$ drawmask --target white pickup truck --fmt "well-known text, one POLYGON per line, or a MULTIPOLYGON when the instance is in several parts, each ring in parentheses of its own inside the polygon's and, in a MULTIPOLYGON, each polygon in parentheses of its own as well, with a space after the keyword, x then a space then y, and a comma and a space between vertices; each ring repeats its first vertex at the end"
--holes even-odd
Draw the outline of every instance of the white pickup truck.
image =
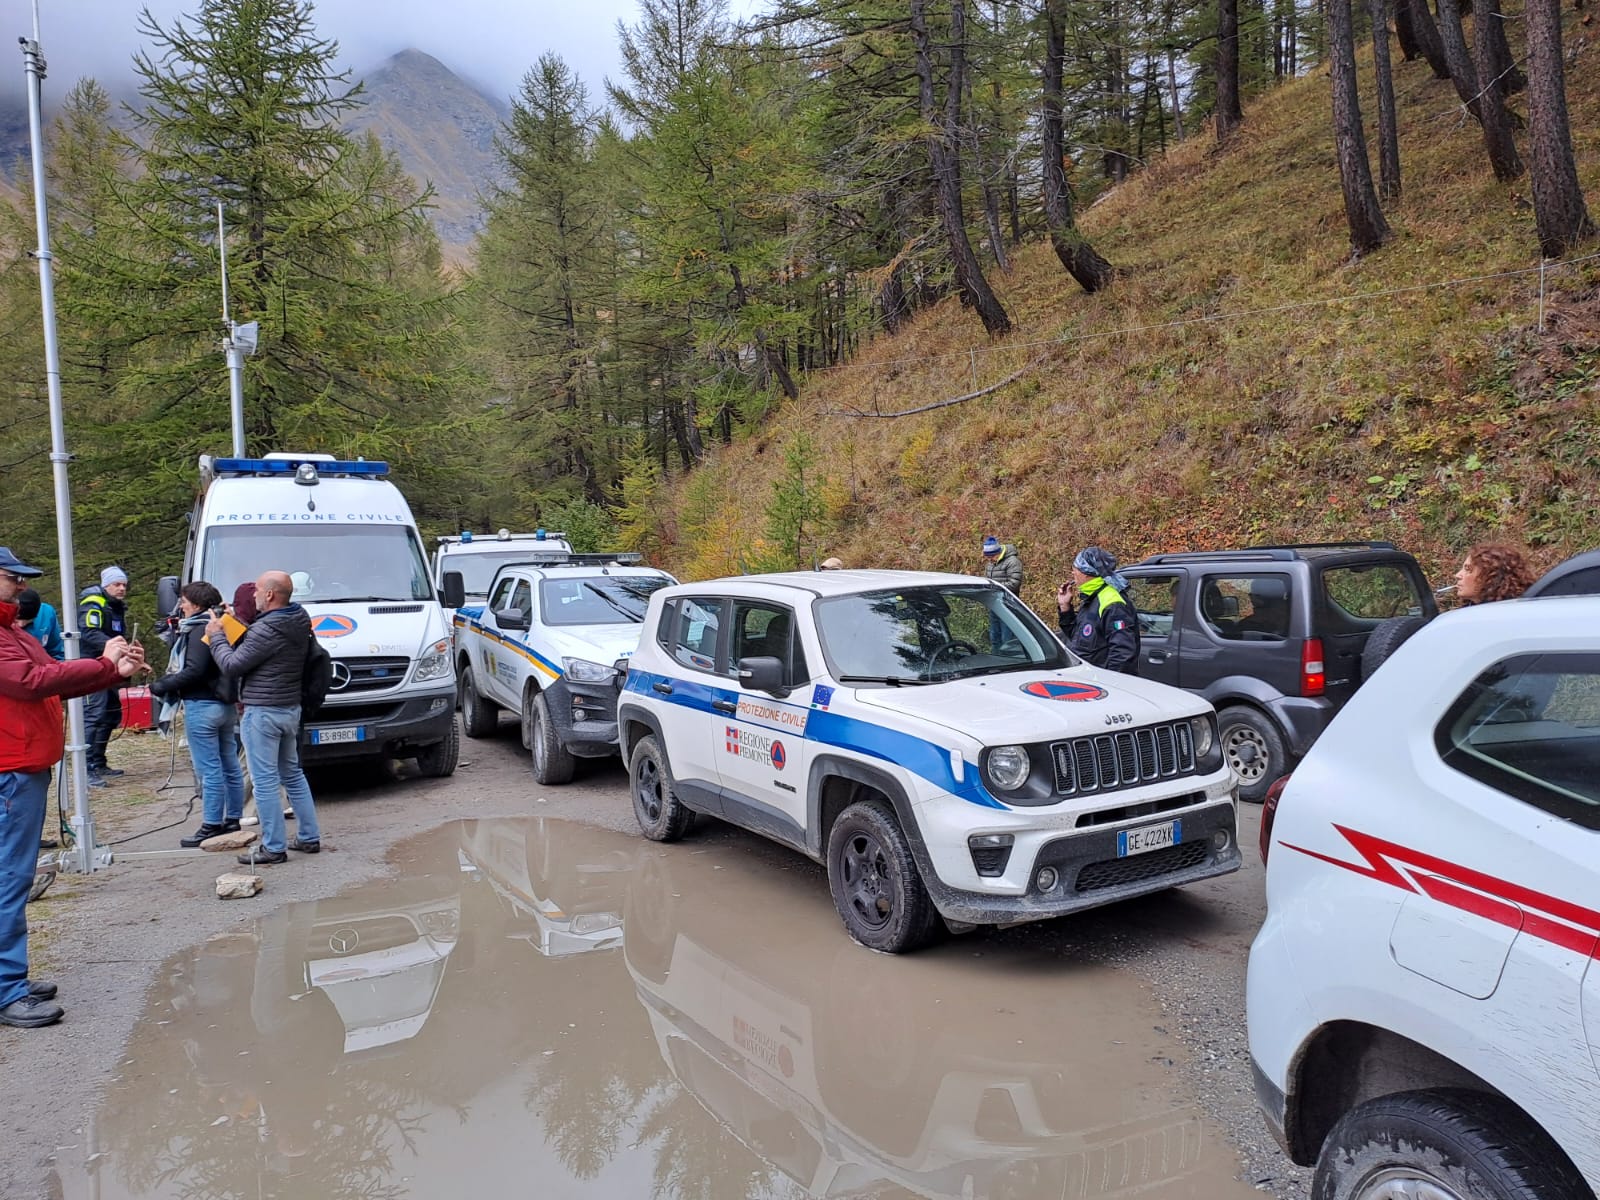
POLYGON ((570 781, 577 757, 608 757, 618 752, 617 700, 631 655, 636 649, 650 594, 677 581, 665 572, 639 565, 638 554, 530 554, 530 561, 502 566, 487 588, 487 604, 464 605, 460 575, 447 570, 442 581, 447 605, 454 606, 454 657, 458 667, 463 729, 469 737, 480 738, 495 734, 502 710, 519 715, 524 746, 531 751, 535 780, 548 786, 570 781))

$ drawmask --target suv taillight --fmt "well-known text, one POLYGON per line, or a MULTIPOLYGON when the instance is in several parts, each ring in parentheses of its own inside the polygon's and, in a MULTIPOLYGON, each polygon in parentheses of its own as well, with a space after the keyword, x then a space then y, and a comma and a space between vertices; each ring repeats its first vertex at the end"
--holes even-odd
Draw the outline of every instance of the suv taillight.
POLYGON ((1290 779, 1289 774, 1280 777, 1271 784, 1264 798, 1261 816, 1259 839, 1259 851, 1263 867, 1267 864, 1275 819, 1281 796, 1290 779))
POLYGON ((1321 638, 1308 638, 1302 644, 1301 666, 1302 670, 1301 693, 1302 697, 1315 697, 1324 695, 1326 684, 1323 644, 1321 638))

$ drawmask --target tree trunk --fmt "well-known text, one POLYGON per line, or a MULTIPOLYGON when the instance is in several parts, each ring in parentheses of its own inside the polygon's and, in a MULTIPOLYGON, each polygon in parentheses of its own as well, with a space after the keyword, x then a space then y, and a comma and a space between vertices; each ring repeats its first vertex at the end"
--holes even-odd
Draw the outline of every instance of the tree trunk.
POLYGON ((1373 34, 1373 48, 1379 112, 1379 136, 1380 192, 1383 200, 1393 202, 1401 193, 1401 172, 1398 142, 1396 107, 1392 76, 1387 18, 1387 0, 1370 0, 1369 4, 1373 34))
POLYGON ((1175 139, 1181 143, 1185 137, 1180 94, 1175 62, 1177 53, 1169 47, 1166 58, 1168 88, 1171 96, 1171 107, 1175 139))
POLYGON ((1043 72, 1042 123, 1042 170, 1044 209, 1053 247, 1064 268, 1086 292, 1093 293, 1107 286, 1113 278, 1113 268, 1075 227, 1071 195, 1063 164, 1062 84, 1065 54, 1064 22, 1061 6, 1066 0, 1048 0, 1046 7, 1046 43, 1043 72))
POLYGON ((1548 257, 1558 257, 1596 233, 1576 174, 1564 84, 1560 0, 1528 0, 1524 11, 1527 25, 1529 122, 1532 147, 1530 179, 1541 253, 1548 257))
POLYGON ((1501 96, 1509 96, 1523 91, 1527 85, 1527 78, 1516 65, 1505 32, 1505 19, 1501 10, 1500 0, 1488 0, 1474 6, 1475 19, 1484 23, 1493 70, 1485 72, 1487 79, 1497 80, 1501 96))
POLYGON ((1482 128, 1487 154, 1497 179, 1504 181, 1515 178, 1523 172, 1523 166, 1517 154, 1506 109, 1497 89, 1489 88, 1480 93, 1479 74, 1466 45, 1458 0, 1438 0, 1440 35, 1453 84, 1463 103, 1479 122, 1482 128))
POLYGON ((1438 27, 1428 6, 1427 0, 1399 0, 1400 7, 1406 12, 1419 52, 1428 63, 1435 78, 1443 80, 1452 78, 1438 27))
POLYGON ((1414 31, 1410 6, 1407 0, 1399 0, 1395 13, 1395 33, 1401 52, 1402 60, 1406 62, 1414 61, 1421 56, 1421 51, 1414 31))
POLYGON ((1496 38, 1504 44, 1504 35, 1495 0, 1474 0, 1474 50, 1480 85, 1479 105, 1486 146, 1497 179, 1506 182, 1521 175, 1525 169, 1516 149, 1510 115, 1504 103, 1504 95, 1496 79, 1496 38))
POLYGON ((934 186, 935 205, 949 243, 958 284, 964 301, 976 309, 991 337, 1011 330, 1011 320, 985 278, 968 236, 962 205, 958 147, 954 119, 959 110, 964 64, 965 0, 952 0, 950 67, 945 106, 942 115, 935 99, 932 50, 926 19, 926 0, 910 0, 910 25, 915 53, 920 113, 929 130, 927 143, 934 186))
MULTIPOLYGON (((1481 122, 1477 75, 1464 37, 1458 0, 1438 0, 1438 30, 1448 75, 1463 105, 1481 122)), ((1426 12, 1426 0, 1416 0, 1417 7, 1426 12)))
POLYGON ((1358 99, 1350 0, 1329 0, 1326 7, 1332 74, 1334 131, 1343 193, 1353 252, 1358 256, 1374 251, 1392 236, 1374 191, 1358 99))
POLYGON ((1215 71, 1216 97, 1215 126, 1218 143, 1225 142, 1237 129, 1242 122, 1240 82, 1238 0, 1218 0, 1218 28, 1215 71))

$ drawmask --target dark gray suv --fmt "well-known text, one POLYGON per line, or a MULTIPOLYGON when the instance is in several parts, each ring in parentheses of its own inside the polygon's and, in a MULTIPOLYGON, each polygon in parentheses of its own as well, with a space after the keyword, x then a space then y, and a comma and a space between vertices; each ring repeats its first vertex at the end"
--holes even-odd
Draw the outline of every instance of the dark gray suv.
POLYGON ((1438 613, 1433 594, 1416 559, 1386 541, 1256 547, 1229 551, 1159 554, 1122 569, 1129 582, 1128 599, 1138 614, 1141 642, 1140 675, 1197 692, 1217 707, 1223 752, 1238 776, 1240 799, 1260 803, 1270 785, 1304 754, 1362 680, 1362 658, 1374 629, 1399 627, 1394 618, 1430 618, 1438 613))

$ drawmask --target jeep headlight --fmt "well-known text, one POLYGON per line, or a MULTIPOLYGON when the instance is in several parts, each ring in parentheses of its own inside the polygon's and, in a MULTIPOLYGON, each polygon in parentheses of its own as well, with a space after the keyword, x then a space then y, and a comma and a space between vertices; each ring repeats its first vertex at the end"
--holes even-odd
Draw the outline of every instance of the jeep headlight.
POLYGON ((599 663, 575 657, 563 657, 562 661, 565 678, 577 682, 602 683, 610 681, 616 673, 616 669, 613 665, 599 663))
POLYGON ((450 645, 449 639, 441 639, 426 649, 419 658, 413 677, 414 682, 421 682, 446 677, 451 674, 450 645))
POLYGON ((572 921, 572 929, 574 933, 582 935, 597 933, 618 927, 622 923, 616 915, 608 913, 587 913, 577 915, 572 921))
POLYGON ((1005 745, 991 749, 988 753, 986 763, 986 773, 989 780, 994 786, 1003 791, 1015 791, 1027 782, 1030 772, 1030 761, 1026 748, 1016 745, 1005 745))
POLYGON ((1190 723, 1194 744, 1196 762, 1206 759, 1211 753, 1216 743, 1214 728, 1211 718, 1207 715, 1192 717, 1190 723))

